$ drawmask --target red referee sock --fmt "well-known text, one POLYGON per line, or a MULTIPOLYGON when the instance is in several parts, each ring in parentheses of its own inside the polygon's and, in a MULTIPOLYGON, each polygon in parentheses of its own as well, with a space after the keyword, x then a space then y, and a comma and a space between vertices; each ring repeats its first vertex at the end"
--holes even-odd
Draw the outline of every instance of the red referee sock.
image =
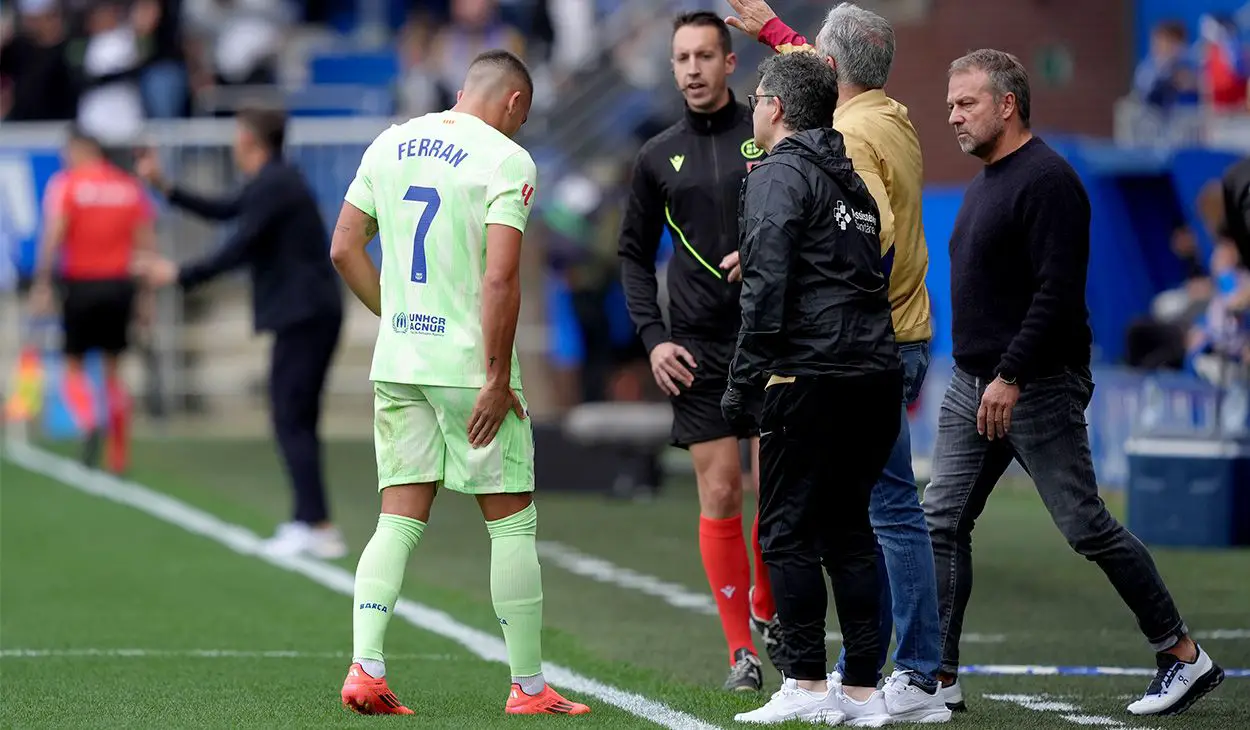
POLYGON ((96 409, 97 404, 95 390, 86 372, 79 366, 67 364, 62 385, 64 403, 72 418, 76 427, 81 434, 86 435, 100 426, 96 409))
POLYGON ((752 542, 754 561, 754 585, 751 592, 751 609, 754 616, 759 619, 769 621, 775 616, 776 608, 771 588, 771 584, 767 568, 763 560, 759 537, 759 517, 757 512, 752 529, 752 542))
POLYGON ((109 379, 107 386, 108 428, 108 468, 114 473, 121 474, 128 464, 128 434, 131 411, 131 399, 125 385, 120 378, 109 379))
POLYGON ((716 602, 723 629, 728 645, 731 665, 734 652, 741 648, 747 648, 755 652, 749 621, 750 566, 743 531, 741 514, 727 519, 712 519, 700 516, 700 549, 705 571, 716 602))

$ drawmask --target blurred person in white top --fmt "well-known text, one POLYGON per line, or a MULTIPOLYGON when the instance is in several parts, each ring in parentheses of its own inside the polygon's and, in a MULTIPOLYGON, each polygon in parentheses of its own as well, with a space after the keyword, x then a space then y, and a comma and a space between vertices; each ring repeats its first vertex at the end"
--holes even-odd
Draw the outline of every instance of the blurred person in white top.
POLYGON ((83 61, 83 71, 87 84, 79 99, 78 110, 78 123, 85 132, 110 147, 131 142, 141 133, 146 118, 137 75, 125 75, 131 71, 137 72, 142 60, 139 51, 135 29, 130 23, 120 2, 107 0, 95 4, 88 12, 86 20, 88 36, 83 61))
POLYGON ((294 17, 293 6, 286 0, 185 0, 184 15, 188 28, 202 41, 212 47, 209 56, 219 82, 227 84, 272 84, 276 82, 276 64, 286 29, 291 25, 294 17))

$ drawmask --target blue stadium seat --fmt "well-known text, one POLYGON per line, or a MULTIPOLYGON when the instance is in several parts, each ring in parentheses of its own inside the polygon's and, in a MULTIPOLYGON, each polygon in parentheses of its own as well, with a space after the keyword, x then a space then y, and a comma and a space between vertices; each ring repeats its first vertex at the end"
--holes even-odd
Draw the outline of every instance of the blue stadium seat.
POLYGON ((399 74, 398 61, 394 52, 389 50, 382 52, 363 52, 324 54, 314 55, 310 60, 310 84, 350 84, 370 86, 389 86, 399 74))

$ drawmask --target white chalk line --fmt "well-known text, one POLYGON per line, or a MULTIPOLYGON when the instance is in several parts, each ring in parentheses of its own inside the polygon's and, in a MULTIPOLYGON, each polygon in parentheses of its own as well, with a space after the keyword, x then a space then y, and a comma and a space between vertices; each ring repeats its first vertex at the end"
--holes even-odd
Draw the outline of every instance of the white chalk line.
MULTIPOLYGON (((0 650, 0 659, 78 658, 136 658, 140 659, 157 658, 207 659, 327 659, 350 660, 351 652, 333 651, 264 650, 108 648, 73 648, 51 649, 8 648, 0 650)), ((459 661, 466 657, 450 654, 416 653, 388 653, 387 659, 433 662, 459 661)))
MULTIPOLYGON (((244 527, 226 522, 216 516, 140 484, 87 468, 78 463, 11 438, 6 445, 5 456, 14 463, 81 491, 132 507, 187 531, 216 541, 243 555, 251 556, 288 571, 302 575, 314 582, 348 597, 354 594, 354 576, 340 567, 313 558, 270 555, 263 551, 263 539, 244 527)), ((608 685, 556 664, 545 663, 543 674, 553 685, 595 697, 638 717, 673 730, 718 730, 718 726, 640 695, 608 685)), ((455 641, 473 654, 487 661, 507 663, 506 647, 502 639, 458 622, 446 613, 407 599, 399 599, 393 613, 417 627, 455 641)))
MULTIPOLYGON (((591 555, 572 546, 556 541, 538 541, 539 552, 545 563, 553 564, 569 572, 601 583, 615 586, 654 597, 673 607, 710 616, 718 615, 714 598, 707 592, 695 592, 679 584, 617 565, 603 558, 591 555)), ((1250 629, 1218 629, 1194 632, 1193 637, 1200 641, 1250 639, 1250 629)), ((1023 638, 1024 634, 988 633, 971 632, 961 635, 961 644, 999 644, 1011 641, 1016 636, 1023 638)), ((843 637, 837 632, 827 632, 826 641, 839 643, 843 637)))
MULTIPOLYGON (((553 564, 571 573, 605 584, 613 585, 657 598, 673 607, 710 616, 718 615, 715 601, 709 593, 696 593, 681 585, 614 564, 602 558, 590 555, 563 543, 552 541, 539 541, 538 548, 544 563, 553 564)), ((999 634, 966 634, 963 640, 969 643, 1000 643, 1006 640, 1006 636, 999 634)), ((826 640, 830 642, 840 642, 842 638, 839 632, 827 632, 826 640)))
POLYGON ((1063 719, 1074 724, 1086 726, 1097 726, 1127 730, 1131 728, 1138 730, 1142 726, 1134 726, 1115 718, 1085 713, 1079 705, 1042 695, 1000 694, 983 694, 984 699, 1012 703, 1030 710, 1057 714, 1063 719))

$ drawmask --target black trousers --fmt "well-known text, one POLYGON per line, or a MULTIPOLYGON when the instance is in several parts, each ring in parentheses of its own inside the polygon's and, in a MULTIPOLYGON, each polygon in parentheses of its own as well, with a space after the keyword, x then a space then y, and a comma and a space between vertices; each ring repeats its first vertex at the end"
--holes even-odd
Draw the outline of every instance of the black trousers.
POLYGON ((876 686, 879 649, 879 588, 875 537, 869 521, 869 501, 872 490, 887 461, 899 431, 903 393, 901 372, 892 371, 873 375, 840 377, 804 377, 767 387, 761 417, 761 479, 759 535, 785 637, 780 657, 786 677, 802 680, 822 680, 827 674, 825 631, 827 596, 822 564, 830 577, 846 654, 844 683, 849 686, 876 686))
POLYGON ((294 491, 294 521, 317 524, 328 519, 318 428, 324 387, 330 364, 338 343, 342 322, 341 317, 326 317, 301 322, 276 331, 273 343, 269 388, 272 423, 279 449, 294 491))

